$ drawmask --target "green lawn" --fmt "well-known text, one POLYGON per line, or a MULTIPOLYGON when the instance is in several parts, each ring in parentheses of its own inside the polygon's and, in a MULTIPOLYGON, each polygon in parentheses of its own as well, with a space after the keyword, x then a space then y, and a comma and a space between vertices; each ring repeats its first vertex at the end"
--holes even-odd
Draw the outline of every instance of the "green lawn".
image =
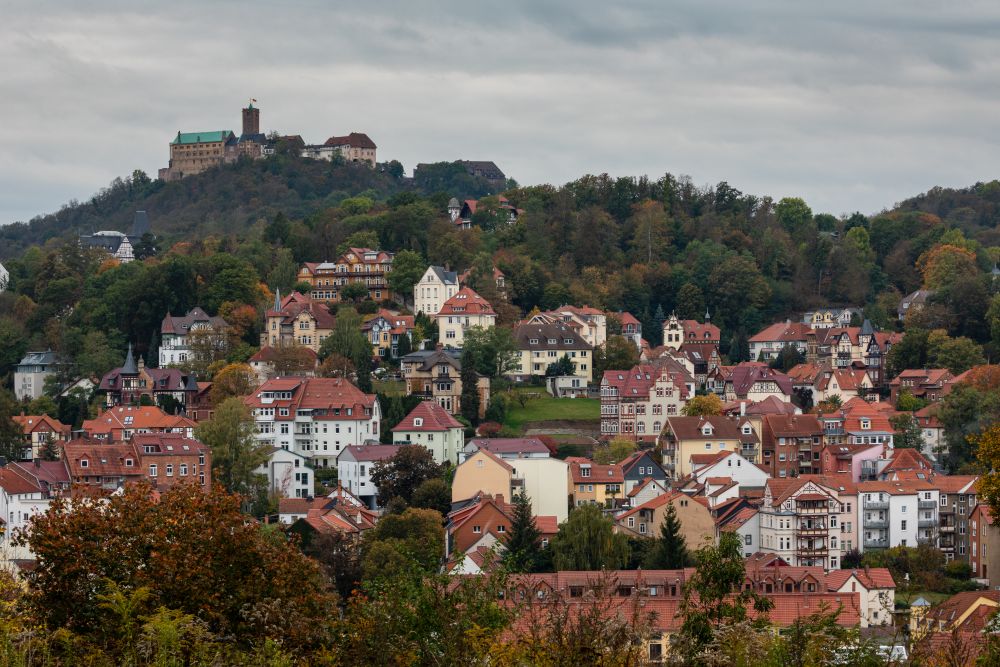
POLYGON ((405 384, 403 381, 389 380, 373 380, 373 389, 374 391, 388 395, 405 395, 405 384))
POLYGON ((557 420, 584 421, 596 422, 600 420, 600 401, 596 399, 568 398, 558 399, 552 397, 545 392, 544 388, 523 387, 512 390, 508 404, 508 413, 505 425, 513 430, 523 431, 526 424, 530 422, 557 420), (523 408, 513 394, 520 394, 534 396, 526 401, 523 408))

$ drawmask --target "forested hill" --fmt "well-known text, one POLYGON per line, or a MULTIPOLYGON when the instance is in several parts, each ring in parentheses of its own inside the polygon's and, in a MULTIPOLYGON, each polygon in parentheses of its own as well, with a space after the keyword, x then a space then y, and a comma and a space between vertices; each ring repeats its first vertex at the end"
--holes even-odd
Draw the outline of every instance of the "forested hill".
POLYGON ((116 179, 86 202, 70 202, 56 213, 38 216, 30 221, 0 226, 0 259, 16 257, 32 245, 44 245, 52 239, 64 240, 101 230, 129 231, 135 210, 146 210, 149 214, 154 233, 167 242, 202 239, 208 236, 242 235, 259 220, 270 220, 281 211, 290 219, 304 219, 336 205, 345 198, 360 195, 376 200, 383 200, 397 193, 410 190, 423 194, 441 190, 460 197, 478 197, 490 193, 491 186, 482 179, 469 176, 461 165, 452 162, 430 165, 420 182, 400 177, 402 169, 383 164, 376 170, 354 164, 338 164, 278 154, 266 160, 245 160, 170 183, 150 179, 143 171, 135 171, 131 177, 116 179))

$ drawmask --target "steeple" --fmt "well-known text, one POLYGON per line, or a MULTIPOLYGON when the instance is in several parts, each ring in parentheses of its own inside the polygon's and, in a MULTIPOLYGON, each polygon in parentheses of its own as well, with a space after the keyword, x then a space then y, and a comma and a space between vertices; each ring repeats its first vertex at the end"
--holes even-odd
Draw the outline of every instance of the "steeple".
POLYGON ((280 311, 281 307, 280 288, 276 288, 275 296, 274 311, 280 311))
POLYGON ((705 321, 706 324, 710 322, 711 317, 710 316, 709 310, 706 306, 705 319, 704 317, 705 321))
POLYGON ((132 344, 129 342, 126 359, 121 369, 121 373, 124 375, 137 375, 139 371, 133 354, 132 344))

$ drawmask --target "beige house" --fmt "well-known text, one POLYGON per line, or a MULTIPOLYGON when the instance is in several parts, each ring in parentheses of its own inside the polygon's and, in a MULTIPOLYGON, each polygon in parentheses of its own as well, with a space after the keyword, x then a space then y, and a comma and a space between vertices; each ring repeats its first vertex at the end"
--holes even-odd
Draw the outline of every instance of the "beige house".
POLYGON ((516 381, 524 381, 533 376, 544 376, 549 365, 558 361, 564 356, 568 356, 572 362, 575 376, 584 380, 588 383, 592 381, 593 363, 593 346, 571 327, 560 323, 538 324, 531 323, 518 326, 514 333, 518 349, 519 358, 515 367, 508 375, 516 381))
POLYGON ((603 311, 587 306, 579 307, 567 305, 553 310, 536 314, 526 321, 531 324, 562 324, 572 329, 593 347, 603 346, 607 339, 607 315, 603 311))
MULTIPOLYGON (((460 351, 440 349, 417 351, 403 357, 400 362, 407 395, 418 395, 435 401, 451 414, 456 416, 461 410, 461 397, 462 389, 460 351)), ((490 380, 487 376, 477 375, 477 390, 480 399, 479 416, 483 419, 490 400, 490 380)))
POLYGON ((429 316, 435 316, 440 312, 446 301, 455 296, 459 290, 459 280, 456 272, 447 270, 439 266, 430 266, 413 288, 414 313, 423 313, 429 316))
POLYGON ((326 304, 313 301, 309 296, 305 296, 296 291, 282 299, 280 293, 276 294, 275 305, 265 313, 264 330, 261 334, 261 347, 276 347, 299 345, 318 353, 321 344, 332 332, 335 321, 326 304))
POLYGON ((446 347, 461 348, 464 341, 464 332, 471 327, 479 327, 485 329, 492 328, 496 323, 496 314, 491 304, 469 287, 464 287, 446 300, 439 311, 433 318, 437 321, 439 332, 438 340, 446 347))
POLYGON ((691 460, 693 455, 714 455, 724 451, 741 453, 742 449, 739 424, 736 419, 723 416, 701 416, 697 417, 680 416, 668 417, 661 438, 664 468, 668 475, 672 475, 674 479, 681 479, 692 472, 691 460))
POLYGON ((638 506, 621 513, 615 519, 616 531, 632 536, 657 537, 666 515, 668 503, 673 506, 681 525, 681 534, 684 538, 689 549, 695 549, 710 541, 715 542, 715 522, 708 507, 707 499, 703 497, 691 497, 680 492, 676 491, 660 495, 638 506))
POLYGON ((452 503, 474 497, 480 492, 488 496, 501 496, 504 502, 511 502, 514 493, 524 493, 531 502, 533 513, 537 516, 555 516, 560 523, 568 517, 567 484, 569 477, 567 462, 552 458, 503 459, 485 449, 480 449, 467 457, 456 469, 452 485, 452 503))

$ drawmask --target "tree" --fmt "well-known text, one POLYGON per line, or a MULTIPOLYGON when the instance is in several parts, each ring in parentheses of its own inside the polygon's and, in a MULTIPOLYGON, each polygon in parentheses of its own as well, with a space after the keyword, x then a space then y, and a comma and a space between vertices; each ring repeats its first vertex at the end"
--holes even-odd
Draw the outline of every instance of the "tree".
POLYGON ((13 394, 0 387, 0 455, 8 461, 19 461, 23 459, 26 446, 24 431, 22 427, 11 418, 19 413, 18 405, 13 394))
POLYGON ((628 562, 629 550, 627 538, 623 535, 614 532, 612 521, 605 517, 598 507, 591 505, 573 508, 566 521, 560 524, 558 532, 549 546, 553 551, 553 562, 557 570, 580 570, 621 569, 628 562))
POLYGON ((977 458, 984 469, 990 471, 980 477, 979 493, 989 506, 992 512, 1000 512, 1000 423, 994 423, 979 434, 971 436, 968 439, 975 449, 977 458))
POLYGON ((141 606, 150 611, 160 608, 196 615, 212 632, 244 646, 268 639, 294 642, 296 650, 306 651, 319 645, 330 628, 330 611, 335 598, 327 593, 317 565, 284 539, 276 539, 241 513, 239 498, 215 486, 208 494, 195 484, 180 484, 154 495, 148 484, 134 484, 98 503, 71 503, 65 498, 54 499, 48 512, 34 516, 31 530, 16 537, 17 544, 29 547, 37 559, 29 584, 28 599, 34 613, 51 629, 61 628, 79 634, 102 632, 106 616, 100 599, 120 610, 141 606), (115 591, 136 591, 146 588, 148 598, 123 599, 115 591))
POLYGON ((709 393, 710 394, 696 396, 692 397, 682 409, 682 414, 686 416, 704 416, 721 415, 723 407, 722 401, 717 394, 709 393))
POLYGON ((690 560, 685 539, 681 532, 681 525, 676 513, 676 509, 672 503, 667 503, 664 520, 661 526, 660 535, 649 555, 646 565, 646 569, 679 569, 689 566, 690 560))
POLYGON ((471 351, 478 372, 491 378, 501 378, 516 367, 518 358, 517 354, 518 348, 511 329, 504 327, 493 327, 486 329, 479 327, 472 327, 465 331, 463 349, 471 351))
POLYGON ((915 418, 910 414, 903 413, 892 417, 889 420, 894 430, 894 434, 893 443, 895 448, 911 448, 919 451, 923 449, 924 444, 921 427, 915 418))
POLYGON ((805 358, 795 345, 785 345, 776 357, 770 362, 769 367, 783 372, 787 372, 796 365, 805 363, 805 358))
POLYGON ((51 434, 47 434, 40 449, 39 456, 43 461, 57 461, 60 457, 60 450, 57 444, 51 434))
POLYGON ((575 374, 575 367, 568 355, 569 354, 565 354, 555 362, 551 363, 546 367, 545 376, 547 377, 570 376, 575 374))
POLYGON ((369 293, 368 286, 361 282, 351 282, 341 288, 340 295, 344 301, 357 302, 368 297, 369 293))
POLYGON ((319 357, 325 361, 331 355, 336 354, 349 359, 354 367, 356 375, 356 383, 359 389, 366 393, 371 393, 371 374, 372 348, 370 343, 361 330, 361 319, 356 310, 349 307, 342 307, 338 310, 336 322, 331 334, 321 343, 319 357))
POLYGON ((923 277, 925 289, 936 290, 945 288, 961 276, 978 274, 975 253, 965 248, 949 244, 944 244, 935 246, 920 256, 917 261, 917 266, 923 277))
POLYGON ((627 339, 621 336, 608 336, 604 346, 599 347, 594 350, 594 361, 593 365, 594 377, 598 379, 603 377, 604 372, 608 370, 631 370, 639 361, 639 352, 635 345, 627 339))
POLYGON ((274 350, 271 362, 276 376, 299 375, 305 372, 314 370, 316 363, 316 356, 309 347, 293 343, 279 346, 274 350))
POLYGON ((461 415, 472 424, 478 423, 479 417, 480 399, 478 385, 478 374, 476 370, 475 357, 472 350, 467 347, 462 351, 460 379, 462 384, 460 403, 461 415))
POLYGON ((213 405, 218 405, 230 398, 248 396, 258 387, 256 372, 248 364, 229 364, 216 373, 210 392, 210 397, 213 405))
POLYGON ((384 506, 393 498, 398 497, 411 504, 415 490, 425 481, 440 476, 440 466, 434 462, 433 456, 429 450, 419 445, 402 445, 391 458, 376 463, 371 470, 371 481, 378 489, 378 503, 384 506))
POLYGON ((593 457, 594 462, 600 464, 605 465, 613 463, 619 463, 636 451, 637 447, 634 441, 624 438, 614 438, 609 443, 595 447, 593 457))
POLYGON ((676 306, 675 313, 679 319, 695 319, 702 316, 705 311, 705 300, 702 290, 695 284, 686 281, 679 289, 676 296, 676 306))
POLYGON ((199 423, 195 431, 195 436, 212 450, 213 479, 229 492, 241 494, 251 501, 257 500, 266 487, 266 478, 255 470, 267 462, 269 455, 268 447, 259 443, 255 436, 255 427, 249 411, 240 398, 232 397, 217 405, 212 420, 199 423))
POLYGON ((542 561, 543 556, 540 533, 536 525, 532 510, 531 502, 524 493, 516 493, 513 498, 513 515, 511 521, 511 527, 503 543, 507 550, 504 556, 504 561, 509 571, 514 572, 535 572, 542 561))
POLYGON ((393 513, 384 515, 366 537, 364 548, 363 568, 365 579, 387 578, 403 574, 413 566, 423 573, 435 573, 440 565, 444 548, 444 532, 442 528, 442 515, 434 509, 410 508, 399 514, 393 513))
POLYGON ((449 484, 440 478, 431 478, 424 481, 415 489, 411 499, 411 505, 416 508, 432 509, 437 511, 443 516, 450 512, 452 496, 449 484))
POLYGON ((427 264, 419 254, 411 250, 401 250, 395 254, 392 264, 392 270, 388 275, 387 280, 390 290, 401 297, 404 303, 412 297, 412 292, 415 285, 421 279, 427 268, 427 264))
POLYGON ((746 621, 748 607, 760 614, 769 610, 771 606, 771 601, 751 590, 745 590, 743 586, 746 577, 742 540, 737 533, 725 532, 720 536, 718 546, 708 545, 695 551, 695 559, 698 565, 694 575, 687 582, 680 608, 681 626, 675 647, 686 664, 701 665, 698 656, 725 626, 737 624, 746 621))
POLYGON ((970 339, 965 337, 950 338, 942 332, 932 331, 928 338, 928 363, 934 367, 939 367, 947 368, 952 374, 957 375, 975 366, 985 362, 981 346, 970 339))
POLYGON ((927 405, 927 401, 916 397, 907 389, 902 389, 898 395, 896 409, 901 412, 914 412, 921 409, 927 405))

